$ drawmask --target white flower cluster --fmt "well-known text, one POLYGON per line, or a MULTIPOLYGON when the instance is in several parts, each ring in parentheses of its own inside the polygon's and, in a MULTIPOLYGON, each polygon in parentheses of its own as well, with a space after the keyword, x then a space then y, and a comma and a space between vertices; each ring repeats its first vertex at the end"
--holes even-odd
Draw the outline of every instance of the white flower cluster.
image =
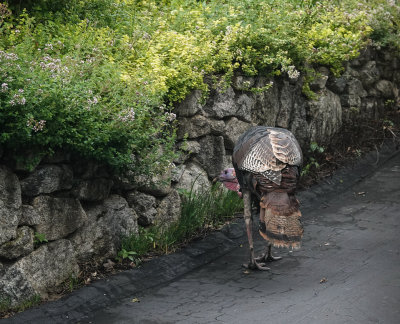
MULTIPOLYGON (((26 103, 26 99, 22 95, 24 91, 23 89, 19 89, 17 93, 13 95, 13 99, 12 99, 8 102, 13 106, 17 105, 17 104, 21 105, 25 105, 26 103)), ((3 89, 3 84, 2 87, 3 89)))
POLYGON ((0 91, 2 92, 6 92, 9 88, 8 89, 8 84, 6 83, 2 83, 1 86, 1 90, 0 91))
POLYGON ((37 121, 32 117, 30 117, 27 122, 27 127, 31 128, 34 132, 42 131, 44 129, 46 122, 45 120, 41 120, 37 121))
POLYGON ((0 61, 3 60, 8 60, 15 61, 19 59, 17 58, 19 58, 17 54, 13 53, 8 53, 1 50, 0 51, 0 61))
POLYGON ((176 118, 176 114, 167 112, 165 113, 166 119, 166 121, 171 122, 175 120, 176 118))
POLYGON ((281 69, 282 72, 287 72, 289 78, 292 79, 296 79, 300 76, 300 72, 296 69, 294 65, 291 65, 281 69))
POLYGON ((135 120, 135 112, 133 108, 129 108, 124 114, 120 114, 119 119, 119 120, 123 122, 127 122, 131 121, 131 122, 135 120))

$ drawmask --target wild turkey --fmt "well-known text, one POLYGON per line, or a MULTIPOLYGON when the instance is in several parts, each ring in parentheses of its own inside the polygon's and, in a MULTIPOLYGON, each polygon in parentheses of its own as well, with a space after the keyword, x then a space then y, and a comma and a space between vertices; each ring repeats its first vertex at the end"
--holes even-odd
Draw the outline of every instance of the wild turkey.
MULTIPOLYGON (((256 126, 241 135, 234 148, 232 160, 237 179, 243 195, 244 205, 244 215, 250 250, 250 262, 246 267, 253 269, 268 270, 264 262, 281 259, 278 257, 273 257, 271 253, 271 246, 298 248, 303 234, 303 229, 300 221, 301 213, 299 209, 299 203, 295 196, 295 192, 302 163, 302 154, 300 146, 292 133, 286 129, 260 126, 256 126), (260 221, 259 232, 262 237, 269 242, 267 250, 261 257, 255 259, 253 245, 251 204, 252 200, 258 202, 260 207, 260 221)), ((232 173, 224 178, 233 178, 234 174, 232 173)), ((224 181, 222 174, 219 178, 224 181)))

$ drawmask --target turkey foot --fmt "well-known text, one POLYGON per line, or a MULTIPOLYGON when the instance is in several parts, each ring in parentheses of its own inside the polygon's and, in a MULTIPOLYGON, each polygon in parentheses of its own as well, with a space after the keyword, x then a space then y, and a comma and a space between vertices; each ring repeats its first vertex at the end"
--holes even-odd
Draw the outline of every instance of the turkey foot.
POLYGON ((257 270, 266 271, 270 270, 270 268, 265 266, 267 265, 266 264, 262 262, 260 263, 255 260, 252 261, 254 262, 250 262, 247 264, 243 264, 243 267, 250 270, 257 270))
POLYGON ((274 257, 271 252, 271 244, 269 244, 268 247, 267 251, 260 256, 256 258, 255 259, 256 262, 268 262, 277 261, 282 259, 282 257, 278 256, 274 257))

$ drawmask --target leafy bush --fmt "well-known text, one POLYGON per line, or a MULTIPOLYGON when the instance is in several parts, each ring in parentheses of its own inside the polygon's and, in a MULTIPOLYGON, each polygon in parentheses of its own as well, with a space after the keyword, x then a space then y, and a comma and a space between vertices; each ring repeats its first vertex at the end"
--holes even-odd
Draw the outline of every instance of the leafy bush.
POLYGON ((260 74, 275 75, 286 72, 291 79, 310 72, 314 64, 328 65, 336 75, 342 71, 342 62, 356 57, 362 47, 371 42, 379 46, 400 46, 398 27, 400 12, 394 1, 376 0, 317 1, 313 0, 232 0, 210 1, 184 0, 112 0, 66 1, 56 0, 22 1, 10 0, 9 5, 2 3, 0 7, 0 121, 0 145, 25 157, 27 151, 37 158, 61 148, 107 163, 118 169, 130 168, 141 172, 168 165, 173 156, 174 128, 173 104, 183 99, 191 89, 198 88, 207 93, 208 86, 204 81, 206 76, 220 74, 227 83, 236 71, 250 75, 260 74), (160 153, 159 146, 167 147, 160 153))

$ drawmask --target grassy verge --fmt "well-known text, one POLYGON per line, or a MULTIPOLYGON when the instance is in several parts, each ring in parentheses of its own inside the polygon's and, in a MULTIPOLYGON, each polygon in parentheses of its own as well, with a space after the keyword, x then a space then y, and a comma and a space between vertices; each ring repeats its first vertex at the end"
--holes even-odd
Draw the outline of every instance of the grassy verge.
POLYGON ((220 183, 216 183, 208 190, 200 192, 186 191, 182 191, 182 210, 181 217, 174 223, 167 227, 154 226, 149 228, 142 228, 139 234, 123 238, 122 243, 121 250, 118 255, 121 260, 126 259, 140 263, 141 258, 152 253, 168 253, 173 251, 193 238, 204 235, 209 230, 214 229, 230 220, 236 212, 240 211, 243 207, 241 198, 234 192, 226 190, 220 183))
POLYGON ((15 313, 21 312, 27 309, 40 304, 42 300, 42 298, 38 295, 36 295, 20 303, 19 305, 12 307, 11 304, 10 300, 6 299, 0 299, 0 318, 6 318, 13 315, 15 313))

